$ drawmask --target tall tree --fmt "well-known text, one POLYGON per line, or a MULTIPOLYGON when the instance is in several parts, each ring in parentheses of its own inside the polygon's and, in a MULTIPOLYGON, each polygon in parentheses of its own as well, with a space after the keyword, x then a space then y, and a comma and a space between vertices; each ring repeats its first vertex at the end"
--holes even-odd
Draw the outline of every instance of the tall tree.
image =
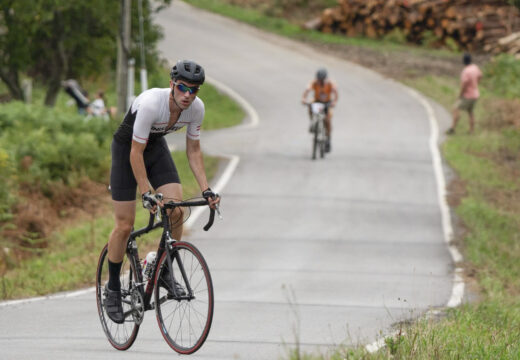
POLYGON ((26 38, 30 38, 34 28, 31 23, 31 17, 27 12, 28 8, 26 3, 14 0, 0 0, 0 78, 7 86, 12 97, 18 100, 23 100, 23 93, 20 81, 20 72, 28 69, 31 62, 30 53, 30 45, 26 38))
POLYGON ((34 8, 46 17, 40 23, 34 36, 34 41, 31 51, 32 57, 38 59, 29 71, 31 75, 46 85, 47 89, 45 100, 46 105, 53 106, 61 86, 61 81, 68 77, 80 78, 105 72, 111 62, 106 60, 115 59, 115 42, 116 36, 118 7, 116 2, 100 0, 80 1, 58 0, 32 0, 34 8))
POLYGON ((117 36, 117 73, 116 77, 118 98, 117 101, 117 105, 118 113, 124 115, 127 109, 128 93, 128 61, 130 57, 131 25, 131 0, 120 0, 120 5, 119 30, 117 36))
MULTIPOLYGON (((105 75, 116 67, 117 39, 119 20, 119 5, 118 1, 94 0, 0 0, 0 79, 6 84, 12 97, 16 99, 23 99, 20 76, 25 75, 47 86, 45 104, 52 106, 55 102, 63 79, 105 75)), ((152 0, 143 0, 145 19, 146 53, 148 57, 156 57, 157 53, 155 47, 161 32, 152 22, 152 0)), ((159 9, 169 4, 172 0, 161 0, 153 2, 159 9)), ((132 33, 138 35, 138 21, 132 20, 132 33)), ((137 38, 132 37, 130 51, 137 48, 137 38)), ((137 16, 137 12, 132 9, 132 17, 137 16)))

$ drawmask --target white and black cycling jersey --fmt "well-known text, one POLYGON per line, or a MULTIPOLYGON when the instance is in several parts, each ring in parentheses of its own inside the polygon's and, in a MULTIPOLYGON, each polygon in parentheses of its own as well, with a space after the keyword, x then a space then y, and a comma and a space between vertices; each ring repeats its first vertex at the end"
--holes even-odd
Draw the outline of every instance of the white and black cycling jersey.
POLYGON ((167 134, 178 130, 186 126, 187 128, 187 137, 194 140, 200 140, 200 129, 204 116, 205 109, 203 101, 197 97, 187 109, 183 110, 177 122, 169 129, 168 125, 170 117, 169 100, 171 88, 154 88, 145 91, 138 96, 134 101, 127 115, 114 135, 115 139, 123 143, 131 143, 131 140, 141 143, 148 144, 153 144, 155 140, 167 134))

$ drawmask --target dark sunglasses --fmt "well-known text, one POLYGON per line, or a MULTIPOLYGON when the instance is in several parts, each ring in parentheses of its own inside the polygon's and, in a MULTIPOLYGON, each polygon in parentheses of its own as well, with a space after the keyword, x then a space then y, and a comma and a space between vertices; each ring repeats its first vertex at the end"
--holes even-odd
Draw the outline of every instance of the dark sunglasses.
POLYGON ((200 87, 198 86, 196 86, 190 87, 181 83, 174 83, 179 91, 183 93, 187 92, 187 91, 191 94, 189 95, 195 94, 199 91, 200 87))

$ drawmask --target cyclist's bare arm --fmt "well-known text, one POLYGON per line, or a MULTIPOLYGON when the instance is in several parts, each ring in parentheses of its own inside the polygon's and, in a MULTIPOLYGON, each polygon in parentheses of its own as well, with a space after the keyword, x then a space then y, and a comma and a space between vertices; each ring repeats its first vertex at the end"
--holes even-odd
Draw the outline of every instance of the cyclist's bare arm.
POLYGON ((147 176, 144 160, 143 154, 146 147, 146 143, 140 143, 134 140, 132 140, 130 155, 130 161, 135 178, 138 185, 139 189, 141 195, 151 190, 147 176))
POLYGON ((331 81, 331 85, 332 85, 331 90, 331 94, 332 98, 331 101, 331 105, 333 108, 336 104, 338 99, 338 94, 337 87, 335 83, 331 81))
MULTIPOLYGON (((200 141, 191 139, 188 137, 186 137, 186 152, 189 164, 192 171, 201 190, 201 192, 209 188, 209 184, 208 184, 204 166, 202 152, 200 146, 200 141)), ((214 209, 216 204, 218 204, 221 199, 217 197, 216 199, 208 199, 210 207, 214 209)))

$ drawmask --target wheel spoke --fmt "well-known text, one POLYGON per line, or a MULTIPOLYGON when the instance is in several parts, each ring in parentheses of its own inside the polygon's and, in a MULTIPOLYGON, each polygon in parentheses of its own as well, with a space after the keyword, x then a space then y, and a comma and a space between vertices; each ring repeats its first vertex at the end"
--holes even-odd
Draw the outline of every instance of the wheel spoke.
POLYGON ((100 320, 106 336, 110 343, 118 350, 127 350, 133 343, 138 333, 139 325, 133 316, 139 316, 139 308, 143 307, 137 301, 133 302, 132 290, 130 287, 133 282, 135 272, 131 263, 125 255, 122 265, 120 278, 123 310, 125 320, 121 325, 114 322, 109 318, 105 308, 105 292, 104 288, 108 281, 108 264, 107 247, 105 247, 101 253, 96 276, 97 285, 97 300, 100 320))
MULTIPOLYGON (((192 293, 198 295, 189 299, 177 299, 162 302, 162 296, 167 290, 162 287, 155 289, 155 298, 158 305, 156 309, 158 322, 169 345, 175 350, 184 354, 192 353, 199 349, 207 337, 211 325, 213 310, 213 290, 207 266, 201 254, 191 245, 181 242, 175 244, 175 254, 172 265, 175 278, 186 290, 191 289, 192 293), (187 282, 185 284, 181 269, 184 269, 187 282)), ((166 262, 166 256, 162 255, 160 267, 166 262)))

